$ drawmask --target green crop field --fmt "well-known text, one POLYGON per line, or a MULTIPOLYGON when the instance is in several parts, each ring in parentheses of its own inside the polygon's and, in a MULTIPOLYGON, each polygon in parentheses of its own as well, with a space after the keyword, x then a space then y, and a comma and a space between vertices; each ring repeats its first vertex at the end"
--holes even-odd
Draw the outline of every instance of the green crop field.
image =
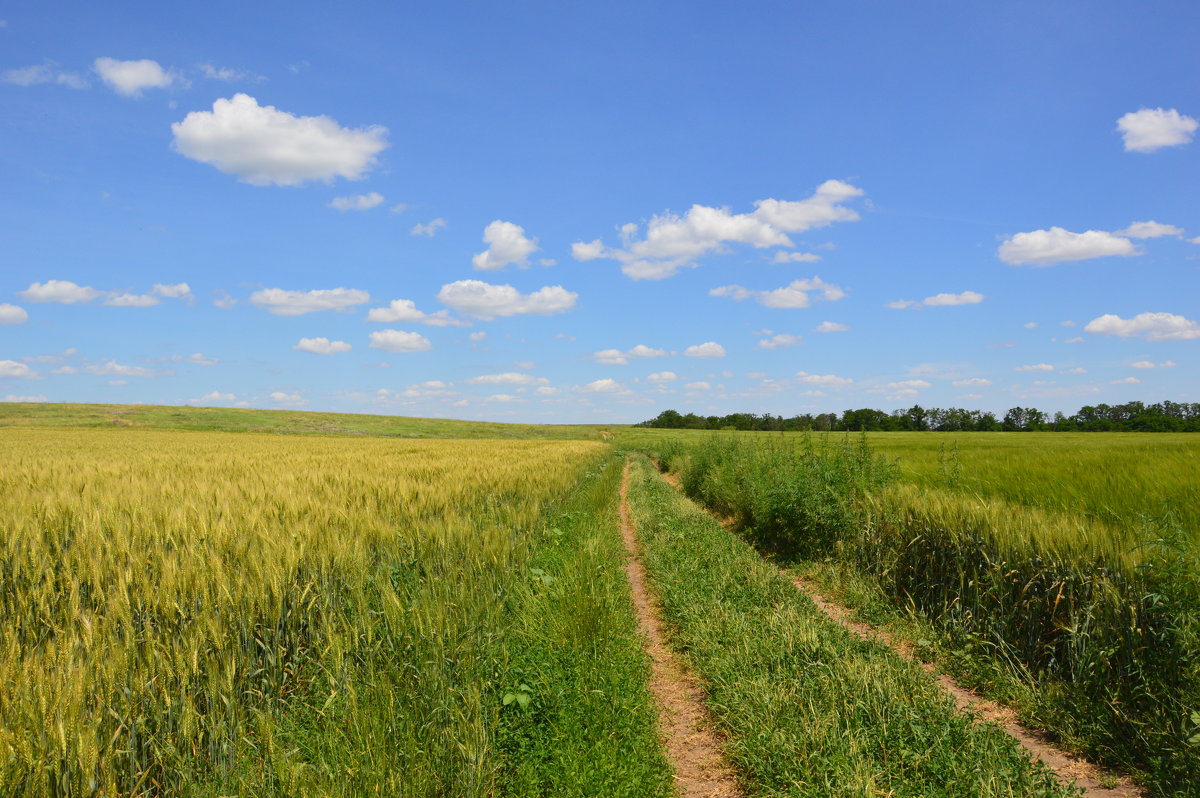
POLYGON ((1200 681, 1192 664, 1200 633, 1200 571, 1194 546, 1199 442, 1186 435, 877 433, 869 436, 673 432, 604 426, 543 427, 371 416, 157 407, 0 405, 0 782, 2 795, 672 795, 672 770, 660 739, 646 656, 626 577, 616 508, 625 454, 644 450, 681 477, 687 496, 734 523, 734 534, 669 489, 636 454, 629 500, 643 538, 645 564, 673 640, 709 690, 710 711, 747 795, 956 795, 1069 795, 1025 758, 1003 733, 966 721, 920 670, 877 645, 856 643, 790 586, 779 565, 843 575, 882 605, 926 623, 931 647, 973 667, 984 685, 999 673, 1034 697, 1019 707, 1026 717, 1095 757, 1139 775, 1153 795, 1187 795, 1199 784, 1200 681))

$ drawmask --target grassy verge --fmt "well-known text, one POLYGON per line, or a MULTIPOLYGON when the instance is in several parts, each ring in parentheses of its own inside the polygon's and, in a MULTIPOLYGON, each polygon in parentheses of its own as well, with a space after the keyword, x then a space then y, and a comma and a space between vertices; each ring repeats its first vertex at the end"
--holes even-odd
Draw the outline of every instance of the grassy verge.
POLYGON ((1168 518, 1138 520, 1140 530, 1117 537, 1094 519, 947 490, 922 489, 897 482, 894 467, 873 454, 865 442, 742 440, 716 438, 691 448, 661 447, 664 462, 681 471, 684 490, 707 506, 735 520, 745 537, 780 560, 827 562, 872 583, 892 604, 920 614, 979 675, 1024 696, 1025 718, 1061 736, 1102 763, 1140 774, 1157 795, 1192 795, 1200 781, 1200 670, 1194 658, 1200 643, 1200 554, 1178 522, 1168 518), (1147 542, 1131 550, 1130 536, 1147 542))
POLYGON ((648 461, 639 457, 630 496, 647 567, 678 645, 709 687, 709 707, 729 738, 727 749, 750 795, 793 796, 1014 796, 1061 796, 1073 794, 1026 758, 1013 741, 996 727, 974 725, 920 670, 878 644, 863 642, 827 619, 773 566, 765 562, 751 547, 661 481, 648 461))

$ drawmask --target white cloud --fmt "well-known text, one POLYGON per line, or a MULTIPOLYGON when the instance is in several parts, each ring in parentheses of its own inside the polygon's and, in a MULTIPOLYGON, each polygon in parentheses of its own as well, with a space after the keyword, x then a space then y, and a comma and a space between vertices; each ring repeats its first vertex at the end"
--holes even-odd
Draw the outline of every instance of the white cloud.
POLYGON ((46 396, 41 394, 35 395, 24 395, 8 394, 0 401, 16 403, 43 403, 48 401, 46 396))
POLYGON ((623 386, 618 382, 610 378, 605 378, 593 381, 585 385, 581 390, 592 393, 616 393, 624 390, 623 386))
POLYGON ((337 340, 331 341, 323 336, 314 338, 301 338, 293 349, 320 355, 330 355, 349 351, 353 348, 349 343, 337 340))
POLYGON ((971 304, 977 304, 983 301, 985 295, 972 291, 967 290, 957 294, 945 293, 940 293, 923 299, 922 303, 927 306, 953 306, 971 304))
POLYGON ((804 371, 800 371, 796 373, 797 380, 803 384, 819 386, 824 388, 837 389, 843 388, 855 382, 850 378, 845 378, 830 374, 826 375, 810 374, 804 371))
POLYGON ((390 329, 370 333, 370 347, 387 351, 399 353, 427 351, 433 347, 428 339, 416 332, 408 332, 390 329))
POLYGON ((1018 233, 1005 240, 998 249, 999 258, 1010 265, 1029 264, 1044 266, 1060 262, 1081 260, 1109 256, 1130 256, 1140 254, 1129 239, 1105 231, 1091 230, 1081 233, 1073 233, 1055 225, 1049 229, 1018 233))
POLYGON ((1061 369, 1059 373, 1067 375, 1075 375, 1087 373, 1087 369, 1080 367, 1073 367, 1073 368, 1062 370, 1061 369))
POLYGON ((1071 344, 1078 343, 1082 343, 1086 340, 1080 336, 1076 336, 1071 338, 1065 339, 1064 343, 1071 344))
POLYGON ((1109 384, 1119 385, 1126 384, 1138 384, 1142 381, 1138 378, 1131 376, 1127 377, 1113 380, 1109 384))
POLYGON ((366 291, 339 287, 334 289, 322 289, 305 292, 271 288, 254 292, 250 298, 251 302, 275 315, 290 316, 328 310, 345 311, 368 301, 370 297, 366 291))
POLYGON ((1123 337, 1140 337, 1147 341, 1186 340, 1200 338, 1200 324, 1179 315, 1159 312, 1161 313, 1142 313, 1130 319, 1124 319, 1114 314, 1105 314, 1094 319, 1085 326, 1085 331, 1094 334, 1108 334, 1123 337))
POLYGON ((196 399, 189 400, 191 403, 214 402, 231 403, 237 400, 236 395, 232 393, 222 392, 218 390, 213 390, 196 399))
POLYGON ((1152 220, 1143 222, 1133 222, 1127 228, 1115 232, 1116 235, 1139 239, 1154 238, 1165 236, 1183 236, 1184 229, 1168 224, 1162 224, 1152 220))
POLYGON ((593 358, 599 363, 606 365, 628 365, 628 358, 640 358, 661 357, 669 354, 666 350, 653 348, 640 344, 624 352, 614 349, 602 350, 594 353, 593 358))
POLYGON ((559 388, 543 386, 536 388, 535 393, 540 396, 553 396, 559 394, 560 392, 559 388))
POLYGON ((80 286, 70 281, 49 280, 44 283, 33 283, 25 290, 18 292, 20 296, 31 302, 55 302, 64 304, 87 303, 103 295, 103 292, 87 286, 80 286))
POLYGON ((88 87, 88 82, 82 77, 76 73, 58 70, 53 62, 48 62, 44 64, 6 70, 0 77, 4 82, 24 87, 43 84, 53 84, 65 86, 75 89, 83 89, 88 87))
POLYGON ((494 220, 484 229, 483 241, 489 245, 488 249, 474 256, 472 262, 475 268, 481 270, 498 270, 509 264, 515 264, 522 267, 528 266, 528 256, 538 249, 537 239, 528 239, 523 228, 513 223, 499 220, 494 220))
POLYGON ((694 266, 698 257, 723 251, 726 243, 743 243, 759 248, 774 246, 791 247, 795 245, 787 234, 799 232, 841 221, 853 221, 860 218, 856 212, 842 204, 864 194, 862 190, 838 180, 829 180, 822 184, 811 197, 800 201, 758 200, 752 213, 732 214, 729 209, 694 205, 682 216, 668 212, 651 218, 646 226, 645 237, 638 241, 639 225, 629 222, 621 227, 622 248, 608 248, 598 239, 589 243, 577 242, 571 247, 576 260, 611 259, 620 263, 623 273, 633 279, 661 279, 671 276, 681 268, 694 266))
POLYGON ((479 331, 477 332, 473 332, 468 335, 469 339, 474 342, 481 342, 487 339, 487 333, 483 331, 479 331))
POLYGON ((170 359, 175 362, 184 362, 196 365, 204 366, 208 367, 217 365, 219 362, 218 358, 208 357, 198 352, 187 356, 181 355, 175 355, 170 359))
POLYGON ((966 387, 977 387, 988 386, 992 385, 991 381, 985 378, 967 378, 969 379, 958 380, 951 383, 955 386, 966 387))
POLYGON ((1155 109, 1142 109, 1136 112, 1127 113, 1118 119, 1117 129, 1122 133, 1125 151, 1153 152, 1164 147, 1179 146, 1190 142, 1200 123, 1195 119, 1179 113, 1176 109, 1166 110, 1160 107, 1155 109))
POLYGON ((11 360, 0 360, 0 379, 18 378, 21 379, 37 379, 37 373, 26 364, 11 360))
POLYGON ((127 96, 139 96, 144 88, 167 88, 175 81, 174 76, 159 65, 156 61, 147 59, 123 61, 107 57, 101 57, 94 60, 93 68, 103 81, 117 93, 127 96))
POLYGON ((517 372, 506 372, 504 373, 479 375, 468 379, 464 382, 470 384, 511 385, 522 386, 547 385, 550 381, 545 378, 517 372))
POLYGON ((843 324, 829 321, 824 321, 814 329, 815 332, 822 333, 828 333, 845 331, 850 330, 848 326, 843 324))
POLYGON ((777 264, 782 264, 800 262, 816 262, 821 260, 821 256, 814 253, 777 251, 772 259, 772 263, 777 264))
POLYGON ((383 195, 377 192, 372 193, 335 197, 327 206, 343 212, 352 210, 357 211, 369 210, 383 203, 385 199, 383 195))
POLYGON ((145 294, 118 293, 114 292, 105 299, 103 304, 107 306, 120 307, 151 307, 159 304, 159 299, 153 295, 145 294))
POLYGON ((495 394, 487 397, 485 401, 500 403, 515 403, 525 401, 519 397, 509 394, 495 394))
POLYGON ((441 302, 462 313, 486 320, 517 315, 545 315, 561 313, 573 309, 579 295, 560 286, 547 286, 525 296, 511 285, 495 285, 476 280, 461 280, 442 286, 437 297, 441 302))
POLYGON ((648 381, 656 383, 665 383, 675 381, 679 378, 674 372, 668 371, 651 373, 648 377, 648 381))
POLYGON ((151 369, 145 367, 120 364, 115 361, 110 360, 99 364, 91 364, 84 367, 83 371, 89 374, 100 376, 151 378, 158 376, 158 373, 151 369))
POLYGON ((726 356, 726 350, 719 344, 711 341, 696 345, 690 346, 684 351, 684 355, 688 357, 703 358, 716 358, 726 356))
POLYGON ((751 297, 762 306, 779 309, 793 309, 809 307, 814 300, 836 301, 845 297, 845 293, 839 286, 823 282, 818 276, 812 278, 795 280, 786 287, 765 291, 748 289, 737 285, 723 286, 709 290, 709 296, 729 297, 738 302, 751 297), (819 296, 814 294, 819 291, 819 296))
POLYGON ((22 307, 12 304, 0 303, 0 326, 22 324, 28 320, 28 313, 22 307))
POLYGON ((707 391, 711 390, 711 384, 706 381, 697 381, 695 382, 691 382, 684 385, 684 390, 695 391, 707 391))
POLYGON ((1145 360, 1141 360, 1129 364, 1131 367, 1141 369, 1168 368, 1175 367, 1177 364, 1173 361, 1168 360, 1157 364, 1151 361, 1145 360))
POLYGON ((1065 320, 1060 322, 1060 326, 1065 327, 1072 328, 1077 326, 1077 322, 1073 320, 1065 320))
POLYGON ((794 346, 803 344, 803 337, 787 334, 777 334, 771 337, 759 340, 758 345, 760 348, 771 349, 794 346))
POLYGON ((283 406, 296 407, 307 405, 307 400, 297 393, 287 393, 280 391, 269 393, 269 398, 274 402, 283 406))
POLYGON ((1038 322, 1028 322, 1023 325, 1024 328, 1029 329, 1034 329, 1038 327, 1038 322))
POLYGON ((375 126, 358 129, 344 128, 327 116, 304 117, 277 110, 274 106, 259 106, 255 98, 240 93, 229 99, 217 99, 211 111, 190 112, 181 122, 172 124, 175 150, 186 157, 209 164, 250 184, 259 185, 273 184, 295 186, 311 180, 330 182, 338 176, 356 181, 377 164, 377 154, 388 146, 386 128, 375 126))
POLYGON ((423 235, 428 237, 432 237, 436 234, 438 230, 447 227, 446 219, 438 217, 424 224, 419 223, 414 225, 410 230, 410 235, 423 235))
POLYGON ((202 63, 197 66, 205 78, 229 82, 245 81, 260 82, 266 79, 265 77, 242 70, 226 67, 218 68, 209 63, 202 63))
POLYGON ((1054 365, 1043 363, 1037 364, 1023 365, 1014 368, 1014 371, 1023 372, 1046 372, 1054 370, 1054 365))
MULTIPOLYGON (((418 310, 412 300, 399 299, 391 301, 388 307, 371 309, 368 313, 366 320, 370 322, 392 323, 401 322, 413 322, 442 327, 447 326, 470 326, 469 322, 451 318, 448 311, 442 310, 431 314, 418 310)), ((482 338, 475 338, 472 333, 472 340, 482 340, 482 338)))
POLYGON ((153 285, 152 293, 162 297, 171 298, 192 299, 190 284, 183 282, 176 284, 165 284, 157 283, 153 285))
POLYGON ((217 290, 217 298, 213 300, 213 305, 218 308, 224 310, 230 310, 237 304, 237 300, 226 292, 222 290, 217 290))

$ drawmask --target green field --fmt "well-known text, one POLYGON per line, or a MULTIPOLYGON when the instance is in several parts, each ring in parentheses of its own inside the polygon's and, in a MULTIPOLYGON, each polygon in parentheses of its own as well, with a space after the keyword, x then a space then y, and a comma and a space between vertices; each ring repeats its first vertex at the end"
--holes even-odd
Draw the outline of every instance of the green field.
POLYGON ((921 645, 994 693, 1016 700, 1026 718, 1104 761, 1140 775, 1154 795, 1187 795, 1200 785, 1200 680, 1192 664, 1200 637, 1200 568, 1194 543, 1200 440, 1186 435, 877 433, 869 436, 667 432, 612 426, 540 426, 276 411, 77 405, 0 405, 0 574, 0 795, 671 795, 672 773, 659 741, 647 665, 623 569, 616 501, 625 452, 645 451, 681 476, 688 496, 735 522, 736 536, 672 491, 639 460, 630 494, 650 578, 675 642, 709 689, 710 710, 747 795, 962 795, 1066 795, 996 731, 967 722, 919 670, 881 648, 852 640, 790 586, 777 565, 808 569, 831 589, 923 629, 921 645))

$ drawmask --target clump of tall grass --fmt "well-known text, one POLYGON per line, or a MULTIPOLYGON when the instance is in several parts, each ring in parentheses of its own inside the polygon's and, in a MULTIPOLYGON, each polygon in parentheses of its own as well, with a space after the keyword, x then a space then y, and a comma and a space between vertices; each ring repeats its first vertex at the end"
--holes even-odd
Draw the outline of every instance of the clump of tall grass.
POLYGON ((733 440, 727 437, 687 447, 671 441, 657 447, 662 465, 679 469, 686 493, 738 523, 748 537, 777 555, 808 559, 834 557, 871 576, 897 603, 922 613, 976 655, 998 658, 1041 687, 1040 716, 1052 727, 1059 727, 1109 763, 1145 772, 1162 795, 1200 788, 1200 560, 1193 534, 1169 516, 1130 518, 1122 529, 1086 513, 1064 514, 1050 501, 1048 509, 962 490, 960 469, 941 463, 941 487, 896 483, 893 469, 872 455, 865 442, 824 438, 786 445, 764 438, 733 440))

